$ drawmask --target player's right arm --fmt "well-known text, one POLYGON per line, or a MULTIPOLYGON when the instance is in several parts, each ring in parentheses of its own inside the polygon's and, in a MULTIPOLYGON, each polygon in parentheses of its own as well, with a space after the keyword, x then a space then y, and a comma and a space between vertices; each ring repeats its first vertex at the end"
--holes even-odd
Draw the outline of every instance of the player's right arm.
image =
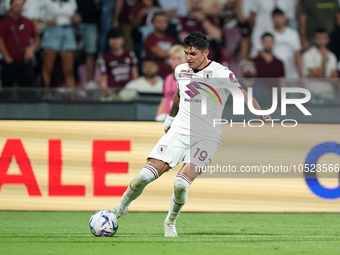
POLYGON ((180 89, 178 89, 174 96, 173 101, 173 103, 168 116, 167 117, 164 123, 164 131, 167 133, 170 128, 173 121, 179 110, 180 97, 179 90, 180 89))

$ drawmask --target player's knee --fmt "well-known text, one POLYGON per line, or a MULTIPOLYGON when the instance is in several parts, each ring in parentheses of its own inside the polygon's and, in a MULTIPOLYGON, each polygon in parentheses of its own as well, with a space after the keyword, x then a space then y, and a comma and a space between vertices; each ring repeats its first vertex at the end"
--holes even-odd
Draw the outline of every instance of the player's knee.
POLYGON ((131 185, 134 189, 138 190, 139 188, 143 188, 148 184, 154 180, 155 180, 155 178, 153 174, 150 174, 149 170, 145 171, 144 172, 144 169, 132 180, 131 185))
POLYGON ((148 183, 148 181, 146 177, 142 174, 138 174, 131 182, 131 186, 135 189, 137 190, 142 187, 145 187, 148 183))
POLYGON ((183 193, 187 192, 188 188, 189 190, 190 183, 189 183, 185 180, 180 177, 176 177, 175 179, 174 188, 175 193, 179 195, 183 193))

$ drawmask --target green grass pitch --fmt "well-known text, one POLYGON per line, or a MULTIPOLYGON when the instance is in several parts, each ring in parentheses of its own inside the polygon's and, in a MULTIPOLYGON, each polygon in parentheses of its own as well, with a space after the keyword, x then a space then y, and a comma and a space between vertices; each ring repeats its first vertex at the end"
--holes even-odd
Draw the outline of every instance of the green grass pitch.
POLYGON ((93 212, 24 212, 0 211, 0 255, 53 254, 108 254, 112 255, 121 254, 132 254, 136 255, 147 254, 207 254, 211 255, 220 254, 325 254, 340 254, 340 214, 277 214, 255 213, 182 213, 177 221, 178 238, 163 238, 163 223, 166 213, 130 213, 119 219, 119 230, 113 238, 99 238, 91 235, 88 225, 88 221, 93 212))

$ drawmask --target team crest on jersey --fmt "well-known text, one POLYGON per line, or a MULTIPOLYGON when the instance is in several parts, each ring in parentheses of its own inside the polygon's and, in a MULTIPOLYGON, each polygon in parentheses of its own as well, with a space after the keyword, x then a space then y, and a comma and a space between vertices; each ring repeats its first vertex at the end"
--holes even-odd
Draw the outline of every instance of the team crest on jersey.
POLYGON ((213 74, 213 71, 209 70, 204 70, 203 75, 205 80, 207 80, 211 78, 213 74))
POLYGON ((168 146, 166 145, 159 145, 158 148, 158 153, 161 154, 165 152, 168 146))

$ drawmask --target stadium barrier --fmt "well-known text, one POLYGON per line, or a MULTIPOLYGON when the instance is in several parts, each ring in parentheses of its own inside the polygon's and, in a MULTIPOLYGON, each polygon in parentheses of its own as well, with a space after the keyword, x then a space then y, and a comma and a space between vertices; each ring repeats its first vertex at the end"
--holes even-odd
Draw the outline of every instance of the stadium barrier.
MULTIPOLYGON (((0 210, 88 210, 109 209, 116 205, 129 182, 142 168, 149 153, 163 133, 163 123, 145 122, 102 122, 28 121, 0 121, 0 210)), ((339 125, 326 125, 300 124, 294 128, 285 128, 280 125, 257 128, 240 125, 223 127, 223 141, 211 164, 216 169, 238 169, 261 169, 257 176, 241 174, 234 176, 223 173, 216 175, 206 172, 192 184, 184 211, 225 212, 340 212, 339 193, 339 172, 336 167, 340 162, 340 142, 339 125), (319 189, 314 189, 306 180, 305 173, 301 171, 309 155, 316 155, 313 148, 328 141, 318 158, 313 157, 316 164, 328 168, 328 173, 317 172, 316 176, 319 184, 319 189), (294 174, 287 175, 282 172, 289 166, 294 174), (271 166, 272 175, 266 175, 271 166), (264 173, 264 166, 268 167, 264 173)), ((131 205, 130 211, 159 211, 164 212, 168 210, 174 179, 181 165, 165 174, 146 188, 142 196, 131 205)))

